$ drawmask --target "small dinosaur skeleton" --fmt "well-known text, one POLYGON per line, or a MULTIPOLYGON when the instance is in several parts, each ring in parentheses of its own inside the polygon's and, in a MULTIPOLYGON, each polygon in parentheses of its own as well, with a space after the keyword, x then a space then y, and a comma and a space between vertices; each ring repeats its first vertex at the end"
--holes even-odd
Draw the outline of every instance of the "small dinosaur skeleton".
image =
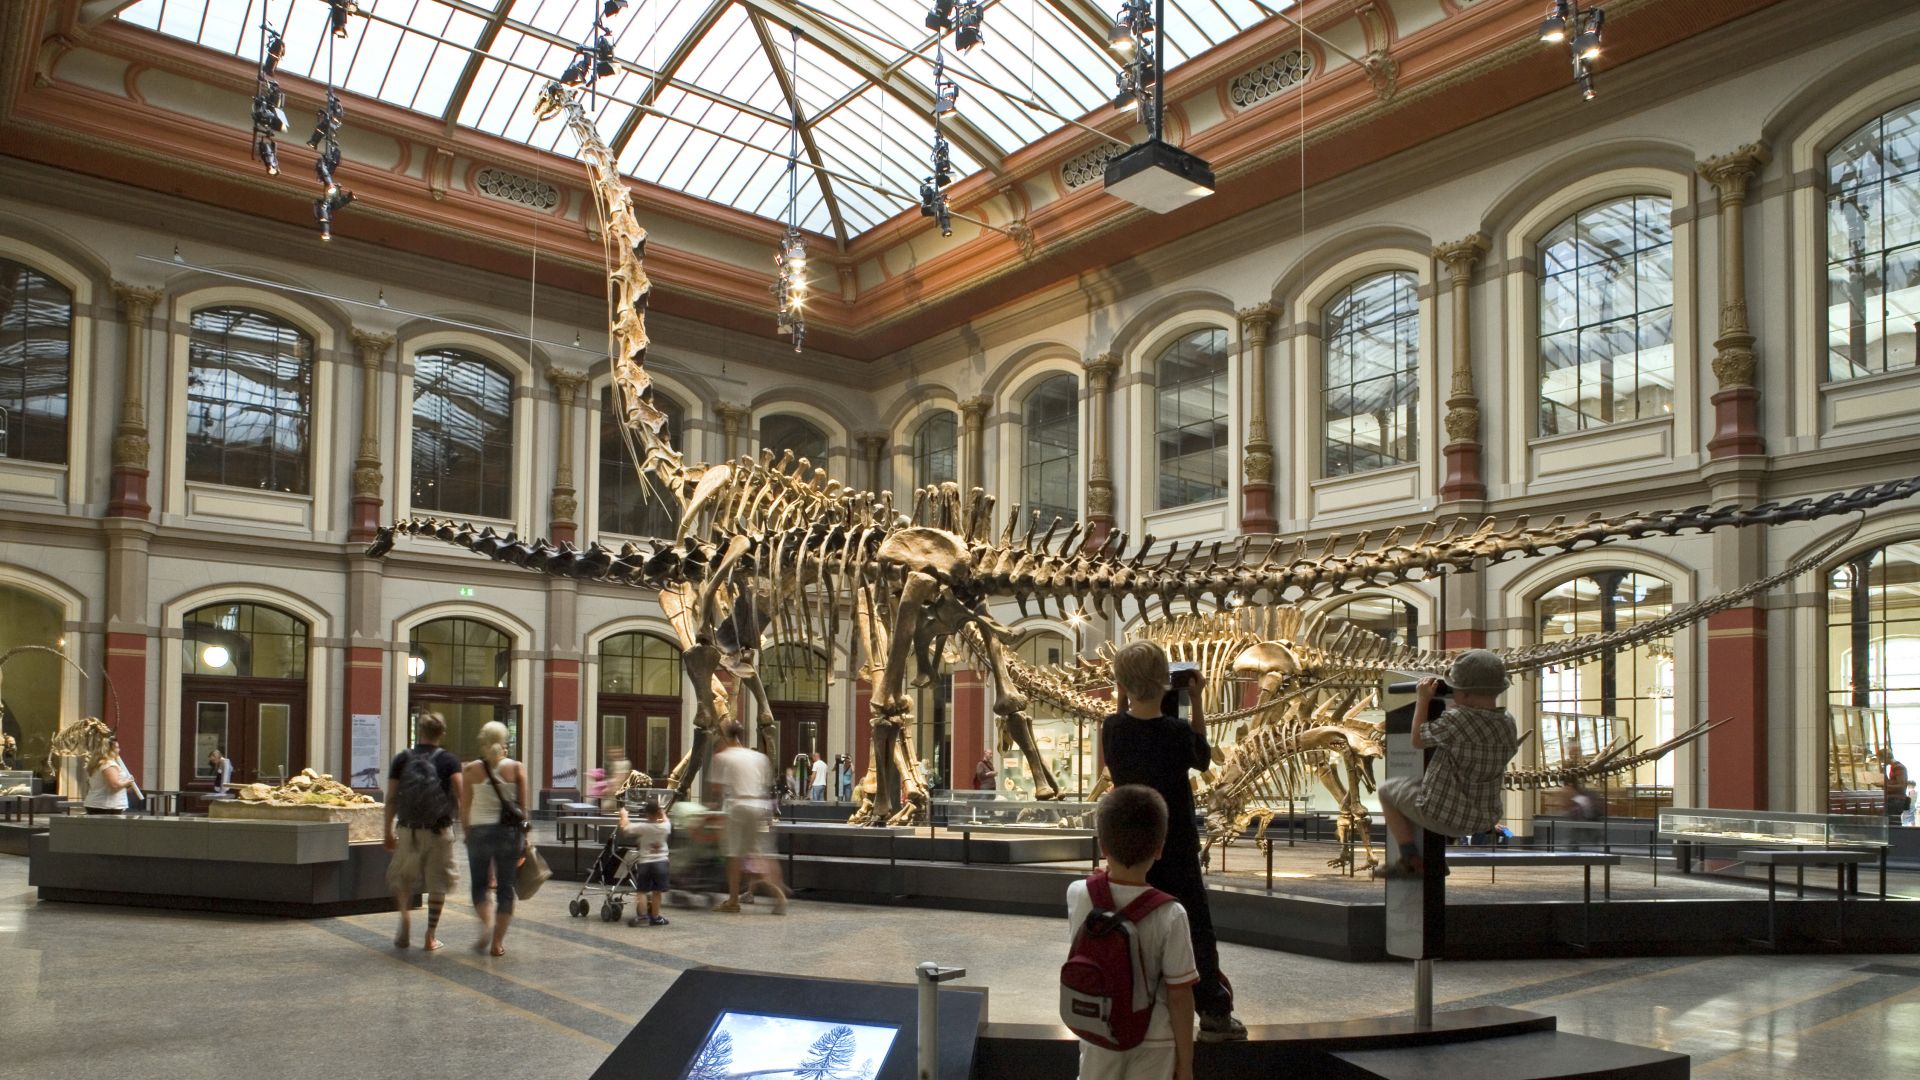
POLYGON ((396 534, 436 538, 504 562, 557 576, 622 583, 654 591, 682 643, 684 670, 696 698, 696 739, 668 780, 685 792, 729 703, 720 670, 736 675, 755 706, 763 747, 774 741, 772 716, 754 664, 765 632, 790 640, 837 640, 841 618, 850 618, 859 674, 873 685, 869 769, 860 784, 856 823, 911 823, 925 816, 926 790, 914 766, 906 665, 917 658, 924 679, 948 638, 962 634, 993 678, 1003 742, 1021 747, 1042 800, 1060 792, 1034 740, 1026 696, 1014 682, 1009 632, 987 610, 996 599, 1058 611, 1124 612, 1128 601, 1151 620, 1242 602, 1259 609, 1472 569, 1507 559, 1579 550, 1607 542, 1736 526, 1770 526, 1866 509, 1920 492, 1920 477, 1779 505, 1707 507, 1531 526, 1523 516, 1502 530, 1495 519, 1450 521, 1318 540, 1255 537, 1155 548, 1154 539, 1110 532, 1099 544, 1082 543, 1083 525, 1021 518, 1017 506, 996 538, 992 496, 947 484, 916 490, 912 512, 895 512, 891 495, 847 488, 792 454, 689 467, 663 435, 665 415, 653 402, 644 319, 651 285, 641 264, 646 241, 614 159, 573 90, 552 82, 538 99, 539 116, 562 115, 579 139, 598 207, 608 262, 610 367, 628 446, 643 479, 658 486, 680 513, 673 541, 611 547, 528 540, 443 519, 412 518, 382 530, 368 550, 374 557, 391 550, 396 534))

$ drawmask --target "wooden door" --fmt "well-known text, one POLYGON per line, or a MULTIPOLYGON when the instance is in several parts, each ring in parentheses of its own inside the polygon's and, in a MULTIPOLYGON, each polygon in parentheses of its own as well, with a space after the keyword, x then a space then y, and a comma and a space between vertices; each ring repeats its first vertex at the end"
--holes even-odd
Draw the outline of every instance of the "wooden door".
POLYGON ((180 790, 211 790, 216 780, 207 767, 208 750, 223 745, 232 766, 233 785, 261 782, 278 786, 307 765, 304 685, 277 685, 280 680, 216 679, 185 679, 182 686, 183 736, 180 790))
MULTIPOLYGON (((809 768, 812 753, 819 752, 826 758, 827 708, 823 702, 770 702, 779 730, 779 754, 774 759, 774 766, 791 774, 794 755, 803 753, 809 755, 809 768)), ((806 797, 808 784, 797 781, 796 795, 806 797)))
POLYGON ((600 766, 609 770, 618 758, 624 757, 633 767, 660 781, 680 758, 680 698, 639 695, 603 695, 599 698, 600 744, 600 766))

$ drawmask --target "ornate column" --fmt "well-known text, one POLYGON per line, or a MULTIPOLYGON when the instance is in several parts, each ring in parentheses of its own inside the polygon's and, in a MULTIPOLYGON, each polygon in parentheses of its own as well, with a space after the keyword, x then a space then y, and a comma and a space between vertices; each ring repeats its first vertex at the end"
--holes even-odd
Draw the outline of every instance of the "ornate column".
POLYGON ((1251 405, 1243 458, 1242 506, 1240 528, 1243 533, 1274 533, 1279 528, 1274 506, 1273 457, 1267 422, 1267 348, 1275 310, 1267 303, 1240 310, 1238 314, 1242 364, 1251 371, 1250 389, 1251 405))
POLYGON ((722 424, 723 438, 723 460, 731 460, 738 457, 741 451, 741 435, 751 414, 747 407, 722 402, 715 405, 715 411, 722 424))
POLYGON ((579 391, 587 380, 585 375, 554 369, 548 371, 548 380, 554 389, 558 415, 558 442, 553 489, 550 500, 551 534, 554 542, 573 542, 577 535, 577 504, 574 474, 574 422, 579 391))
POLYGON ((864 432, 856 435, 855 440, 865 467, 865 482, 868 490, 876 493, 882 491, 882 460, 889 436, 884 432, 864 432))
POLYGON ((1744 263, 1744 211, 1748 183, 1771 159, 1766 144, 1756 142, 1697 164, 1698 173, 1717 190, 1719 201, 1720 258, 1719 263, 1720 331, 1712 366, 1719 387, 1711 399, 1715 408, 1716 430, 1708 444, 1711 458, 1764 454, 1757 411, 1756 360, 1747 314, 1744 263))
POLYGON ((1088 405, 1091 453, 1087 474, 1085 548, 1095 548, 1104 543, 1115 524, 1115 505, 1109 443, 1109 421, 1112 384, 1120 363, 1114 354, 1107 352, 1085 360, 1084 364, 1089 390, 1088 405))
POLYGON ((112 446, 108 517, 148 518, 152 510, 147 498, 149 444, 144 402, 149 321, 155 306, 164 297, 164 291, 114 282, 113 291, 120 307, 125 336, 124 379, 120 410, 112 446))
POLYGON ((1471 347, 1471 310, 1469 289, 1474 268, 1489 248, 1489 239, 1477 232, 1464 239, 1436 246, 1432 255, 1448 268, 1452 301, 1451 381, 1446 406, 1445 427, 1448 441, 1443 449, 1447 470, 1439 492, 1443 501, 1483 501, 1487 495, 1481 464, 1482 449, 1479 401, 1474 386, 1471 347))
POLYGON ((372 539, 378 527, 383 477, 382 471, 380 390, 382 361, 395 340, 392 336, 354 330, 351 335, 361 373, 362 383, 360 418, 360 437, 353 470, 349 532, 349 541, 364 541, 372 539))
POLYGON ((984 422, 992 403, 989 398, 978 396, 959 402, 965 434, 963 465, 959 484, 963 492, 979 487, 985 487, 984 422))

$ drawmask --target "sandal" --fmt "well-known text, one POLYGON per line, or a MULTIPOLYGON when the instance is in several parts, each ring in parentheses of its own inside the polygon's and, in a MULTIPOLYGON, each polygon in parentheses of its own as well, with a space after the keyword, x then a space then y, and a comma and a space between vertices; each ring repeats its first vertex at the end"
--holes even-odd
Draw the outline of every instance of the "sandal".
POLYGON ((429 952, 442 950, 445 943, 436 938, 423 943, 423 951, 429 952))
POLYGON ((396 949, 405 950, 410 948, 410 937, 406 935, 398 935, 392 940, 396 949))
POLYGON ((490 955, 494 957, 503 957, 507 954, 503 945, 496 945, 491 947, 490 951, 490 955))

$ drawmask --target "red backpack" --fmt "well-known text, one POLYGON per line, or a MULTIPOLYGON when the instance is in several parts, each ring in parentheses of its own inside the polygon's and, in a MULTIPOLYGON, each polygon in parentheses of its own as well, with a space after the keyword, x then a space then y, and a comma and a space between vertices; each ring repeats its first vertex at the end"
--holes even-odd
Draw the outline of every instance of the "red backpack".
POLYGON ((1153 1010, 1156 986, 1148 984, 1135 925, 1174 897, 1151 886, 1124 909, 1117 911, 1106 871, 1099 871, 1087 878, 1087 889, 1093 908, 1076 932, 1068 959, 1061 968, 1060 1018, 1081 1039, 1107 1049, 1121 1051, 1137 1047, 1145 1038, 1153 1010))

